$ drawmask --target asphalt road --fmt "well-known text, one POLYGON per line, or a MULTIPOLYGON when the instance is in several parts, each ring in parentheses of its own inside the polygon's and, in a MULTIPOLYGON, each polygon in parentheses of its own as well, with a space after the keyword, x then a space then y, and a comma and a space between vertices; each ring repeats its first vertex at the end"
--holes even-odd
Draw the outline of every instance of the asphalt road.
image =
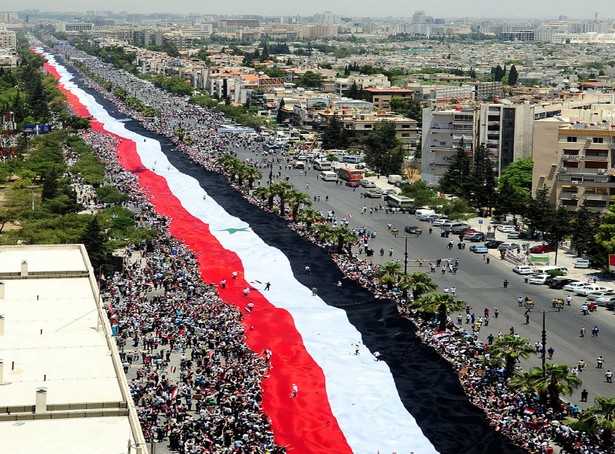
MULTIPOLYGON (((580 306, 584 298, 574 295, 572 306, 566 307, 559 312, 551 307, 551 298, 567 296, 570 292, 550 289, 546 286, 525 284, 523 278, 512 271, 512 264, 501 260, 491 250, 490 263, 486 263, 482 254, 475 254, 467 249, 457 250, 457 237, 452 251, 446 249, 449 239, 441 238, 438 227, 434 227, 432 235, 427 233, 429 223, 418 221, 414 215, 397 213, 387 215, 383 210, 373 214, 361 214, 361 208, 385 204, 381 199, 361 198, 362 188, 353 188, 317 179, 318 171, 308 170, 306 175, 299 170, 283 168, 281 177, 290 176, 290 182, 299 190, 313 197, 320 195, 320 201, 313 202, 313 208, 325 211, 334 210, 338 218, 347 217, 350 228, 363 226, 377 234, 370 247, 376 251, 373 257, 359 256, 377 263, 399 260, 403 267, 405 241, 408 245, 408 272, 424 271, 430 272, 426 262, 440 258, 459 258, 460 266, 456 275, 449 273, 442 275, 439 268, 431 276, 441 290, 446 287, 457 287, 457 296, 472 306, 476 317, 482 316, 486 307, 491 311, 490 325, 482 327, 479 337, 485 341, 490 333, 496 336, 500 330, 506 335, 512 326, 520 336, 528 338, 532 344, 542 341, 542 310, 546 311, 545 322, 548 349, 551 345, 556 350, 551 363, 575 366, 581 359, 588 365, 580 375, 583 385, 569 397, 563 397, 583 409, 591 406, 596 395, 611 397, 615 394, 613 384, 606 383, 604 374, 607 369, 615 370, 615 356, 612 352, 611 344, 615 334, 615 317, 613 312, 602 308, 587 316, 581 314, 580 306), (516 300, 518 296, 530 296, 536 303, 530 317, 530 324, 525 324, 525 307, 518 307, 516 300), (402 234, 405 225, 417 225, 423 228, 424 233, 419 237, 402 234), (589 391, 588 403, 580 403, 580 392, 584 387, 589 391), (386 226, 389 222, 401 232, 397 237, 392 236, 386 226), (601 354, 605 359, 604 369, 597 369, 595 360, 601 354), (591 330, 596 324, 600 330, 598 338, 592 337, 591 330), (499 318, 493 318, 493 307, 499 308, 499 318), (426 263, 421 269, 416 261, 422 257, 426 263), (580 337, 579 333, 581 326, 585 327, 585 337, 580 337), (508 289, 503 288, 504 278, 509 281, 508 289), (380 247, 386 251, 384 257, 379 256, 380 247), (388 253, 391 247, 394 252, 391 258, 388 253)), ((521 363, 524 370, 541 365, 540 355, 534 355, 521 363)), ((240 158, 256 158, 252 151, 237 150, 240 158)), ((262 184, 266 184, 268 171, 263 170, 264 179, 262 184)), ((505 235, 497 232, 497 238, 505 240, 505 235)), ((276 162, 273 170, 278 172, 279 166, 276 162)), ((454 321, 457 314, 451 314, 454 321)))

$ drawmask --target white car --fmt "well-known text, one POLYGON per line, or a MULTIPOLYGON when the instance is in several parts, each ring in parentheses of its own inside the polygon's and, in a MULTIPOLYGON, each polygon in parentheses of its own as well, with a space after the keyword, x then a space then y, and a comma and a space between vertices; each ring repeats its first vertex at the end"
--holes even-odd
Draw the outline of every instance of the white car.
POLYGON ((529 284, 543 285, 546 284, 546 279, 550 277, 548 274, 535 274, 529 278, 529 284))
POLYGON ((580 259, 580 258, 575 260, 574 265, 575 268, 590 268, 590 261, 586 259, 580 259))
POLYGON ((615 296, 615 292, 611 291, 597 291, 589 293, 586 297, 587 301, 594 301, 599 298, 615 296))
POLYGON ((431 224, 435 227, 438 226, 443 226, 441 225, 447 222, 450 222, 450 220, 446 218, 440 218, 436 220, 431 224))
POLYGON ((575 294, 582 296, 588 296, 590 293, 595 292, 602 291, 606 292, 611 291, 614 289, 607 287, 594 284, 589 284, 575 291, 575 294))
POLYGON ((497 228, 498 231, 505 233, 509 233, 516 232, 516 230, 514 226, 508 225, 499 225, 497 228))
POLYGON ((518 274, 525 275, 527 275, 534 274, 534 270, 531 266, 519 265, 514 267, 513 266, 513 271, 518 274))
POLYGON ((580 289, 590 284, 584 282, 580 282, 576 281, 578 282, 572 282, 564 286, 563 289, 567 291, 575 292, 580 289))

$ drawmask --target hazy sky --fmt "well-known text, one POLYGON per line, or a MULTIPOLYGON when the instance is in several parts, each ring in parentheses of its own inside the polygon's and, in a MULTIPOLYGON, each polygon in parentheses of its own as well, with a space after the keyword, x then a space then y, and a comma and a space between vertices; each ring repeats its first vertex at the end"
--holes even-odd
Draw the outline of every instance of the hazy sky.
POLYGON ((424 10, 427 15, 437 17, 499 17, 522 18, 556 18, 561 15, 566 15, 570 18, 593 18, 596 11, 601 19, 615 18, 615 0, 594 0, 590 2, 575 0, 509 0, 505 1, 493 0, 439 0, 430 2, 411 0, 229 0, 222 1, 182 0, 173 2, 158 0, 53 0, 23 0, 13 5, 13 10, 36 9, 47 11, 69 11, 106 10, 145 13, 160 12, 218 14, 298 15, 310 15, 330 10, 336 14, 344 16, 364 16, 381 17, 386 16, 409 17, 417 10, 424 10))

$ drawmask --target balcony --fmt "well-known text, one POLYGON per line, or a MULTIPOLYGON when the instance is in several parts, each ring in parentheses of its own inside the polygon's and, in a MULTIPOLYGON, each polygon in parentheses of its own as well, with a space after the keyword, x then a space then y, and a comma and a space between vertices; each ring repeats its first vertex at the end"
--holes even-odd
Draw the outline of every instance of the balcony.
POLYGON ((439 145, 433 145, 429 147, 429 151, 432 152, 454 152, 457 150, 451 146, 439 145))
POLYGON ((580 158, 581 157, 577 154, 564 154, 562 157, 563 160, 576 161, 578 161, 580 158))

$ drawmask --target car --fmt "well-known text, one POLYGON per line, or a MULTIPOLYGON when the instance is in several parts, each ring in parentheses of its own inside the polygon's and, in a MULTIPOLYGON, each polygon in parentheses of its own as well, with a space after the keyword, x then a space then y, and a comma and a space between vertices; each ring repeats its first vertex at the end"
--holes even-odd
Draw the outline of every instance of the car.
POLYGON ((461 225, 463 226, 455 226, 451 228, 450 232, 457 235, 461 234, 468 231, 475 232, 475 230, 474 229, 470 229, 469 226, 465 225, 461 225))
POLYGON ((513 272, 523 275, 529 275, 534 274, 534 270, 531 266, 523 265, 518 265, 514 267, 513 268, 513 272))
POLYGON ((519 232, 511 232, 507 234, 507 239, 517 239, 521 238, 521 233, 519 232))
POLYGON ((563 289, 567 291, 574 292, 588 285, 590 285, 589 284, 585 282, 576 281, 570 283, 563 286, 563 289))
POLYGON ((420 227, 412 225, 413 226, 405 226, 404 229, 405 232, 411 234, 419 235, 422 233, 422 229, 420 227))
POLYGON ((528 252, 535 254, 540 254, 545 253, 554 252, 557 250, 557 246, 553 245, 541 244, 542 245, 537 245, 530 248, 528 252))
POLYGON ((583 259, 579 258, 575 260, 574 264, 574 268, 590 268, 590 261, 586 259, 583 259))
POLYGON ((596 299, 594 302, 597 306, 606 307, 609 309, 613 309, 615 306, 615 296, 604 296, 606 297, 601 297, 596 299))
POLYGON ((377 188, 372 188, 374 189, 369 189, 369 190, 363 193, 363 197, 372 198, 378 198, 382 197, 382 191, 377 188))
POLYGON ((364 188, 376 188, 376 184, 373 182, 369 180, 367 180, 363 179, 365 180, 360 180, 359 184, 364 188))
POLYGON ((478 232, 474 229, 470 228, 463 228, 465 229, 458 233, 460 237, 461 241, 462 240, 464 239, 466 235, 469 235, 473 233, 477 233, 478 232))
POLYGON ((503 242, 504 241, 494 240, 489 240, 484 244, 490 249, 497 249, 503 242))
POLYGON ((515 243, 502 242, 497 248, 498 250, 517 249, 520 247, 519 244, 515 243))
MULTIPOLYGON (((442 217, 441 218, 435 219, 432 223, 432 224, 434 227, 438 226, 438 227, 447 222, 450 222, 450 220, 446 218, 442 217)), ((439 215, 432 215, 428 217, 430 218, 430 219, 434 217, 439 215)))
POLYGON ((594 301, 599 298, 614 296, 615 296, 615 292, 613 291, 595 291, 588 294, 587 293, 586 299, 589 301, 594 301))
POLYGON ((357 164, 355 167, 356 169, 361 170, 365 169, 367 167, 363 164, 357 164))
POLYGON ((469 250, 475 253, 481 253, 485 254, 488 253, 488 249, 484 244, 478 243, 480 244, 477 244, 470 246, 469 250))
POLYGON ((391 188, 384 188, 383 190, 382 188, 382 193, 386 195, 391 194, 395 194, 397 193, 395 189, 391 188))
POLYGON ((476 232, 464 235, 464 241, 479 242, 484 242, 485 238, 485 234, 481 232, 476 232))
POLYGON ((360 185, 359 181, 353 180, 349 181, 348 180, 345 184, 345 186, 356 188, 356 187, 360 187, 360 185))
POLYGON ((549 275, 547 274, 534 274, 529 278, 528 282, 529 284, 544 285, 549 277, 549 275))
POLYGON ((516 232, 516 228, 514 226, 508 225, 503 225, 503 224, 497 226, 497 230, 503 233, 507 233, 516 232))
POLYGON ((604 291, 612 291, 613 289, 609 287, 602 286, 595 284, 589 284, 575 291, 575 294, 582 296, 586 296, 593 292, 604 291))
POLYGON ((554 289, 563 289, 564 286, 569 284, 573 282, 579 282, 578 280, 570 278, 560 276, 556 276, 548 280, 547 283, 548 287, 554 289))

